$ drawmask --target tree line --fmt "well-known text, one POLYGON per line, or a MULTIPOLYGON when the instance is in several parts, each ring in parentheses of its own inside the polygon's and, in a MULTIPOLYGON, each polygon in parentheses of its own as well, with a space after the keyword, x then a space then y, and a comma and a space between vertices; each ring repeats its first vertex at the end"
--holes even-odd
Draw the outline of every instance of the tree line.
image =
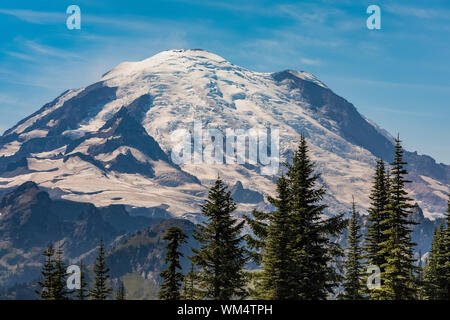
MULTIPOLYGON (((254 211, 239 221, 233 214, 236 206, 227 187, 219 176, 209 191, 207 199, 201 207, 205 222, 198 224, 193 236, 200 246, 192 249, 190 270, 183 275, 180 260, 182 256, 181 248, 188 236, 178 227, 169 228, 163 239, 167 242, 165 259, 166 269, 160 273, 162 281, 158 298, 168 300, 194 300, 203 299, 224 300, 249 298, 283 300, 314 300, 335 299, 358 300, 364 299, 381 300, 450 299, 450 196, 448 206, 446 224, 436 229, 430 253, 423 267, 422 256, 415 260, 411 235, 415 223, 411 219, 413 204, 406 191, 407 171, 400 139, 396 139, 394 160, 389 166, 381 159, 377 160, 370 196, 370 206, 367 213, 367 232, 363 235, 361 219, 354 200, 349 220, 344 213, 324 219, 326 206, 322 201, 327 192, 320 184, 320 176, 315 170, 315 164, 310 158, 306 137, 302 136, 291 163, 286 164, 286 173, 277 179, 276 196, 267 198, 275 210, 268 212, 254 211), (259 265, 259 269, 251 271, 245 269, 250 261, 259 265), (344 249, 339 243, 347 229, 347 245, 344 249), (243 232, 247 226, 252 232, 243 232)), ((41 287, 53 288, 39 293, 44 300, 51 291, 54 299, 67 295, 65 289, 61 288, 62 276, 48 277, 63 270, 58 252, 54 261, 48 257, 50 248, 45 252, 46 260, 42 272, 44 279, 55 279, 50 283, 40 282, 41 287)), ((101 243, 94 270, 96 275, 93 287, 89 292, 92 299, 104 299, 111 293, 107 285, 107 268, 104 263, 104 251, 101 243)))
POLYGON ((381 158, 377 162, 370 197, 367 232, 362 234, 361 218, 353 201, 351 216, 347 221, 342 214, 325 219, 323 214, 326 207, 322 202, 326 191, 319 183, 320 175, 314 171, 315 164, 310 158, 306 138, 302 136, 291 164, 286 164, 287 172, 277 180, 276 197, 267 197, 276 210, 269 212, 253 211, 251 216, 244 216, 244 220, 239 222, 232 214, 236 207, 226 186, 219 176, 210 191, 206 203, 201 207, 207 222, 199 225, 194 237, 200 244, 200 249, 193 249, 192 264, 189 272, 183 276, 180 272, 179 259, 182 255, 179 248, 187 237, 179 228, 169 229, 166 238, 168 242, 166 261, 168 268, 161 273, 163 280, 160 293, 160 299, 240 299, 244 298, 306 300, 335 299, 359 300, 363 299, 382 300, 450 299, 450 196, 446 224, 436 230, 430 255, 423 269, 420 256, 416 261, 413 254, 412 229, 416 223, 412 221, 411 216, 413 206, 406 190, 407 172, 400 139, 396 139, 394 159, 389 168, 381 158), (243 270, 251 259, 261 267, 255 271, 243 270), (338 244, 345 228, 347 231, 347 248, 343 248, 338 244), (244 224, 251 228, 251 234, 243 235, 244 224), (368 273, 367 270, 377 270, 379 274, 368 273))
MULTIPOLYGON (((80 262, 78 284, 75 289, 68 289, 68 280, 67 266, 63 261, 63 251, 61 247, 56 250, 51 242, 43 254, 45 259, 41 272, 41 276, 42 280, 38 282, 40 289, 35 292, 41 299, 48 300, 89 300, 106 300, 112 297, 113 290, 109 283, 109 269, 105 262, 105 252, 102 240, 100 242, 93 270, 95 274, 91 288, 86 280, 86 271, 83 262, 80 262)), ((125 300, 125 289, 124 284, 120 282, 114 298, 117 300, 125 300)))

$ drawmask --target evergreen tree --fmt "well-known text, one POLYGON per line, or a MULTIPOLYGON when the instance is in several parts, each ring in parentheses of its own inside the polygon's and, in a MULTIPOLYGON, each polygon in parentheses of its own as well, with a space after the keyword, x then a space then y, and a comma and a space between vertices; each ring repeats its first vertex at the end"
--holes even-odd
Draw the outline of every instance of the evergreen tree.
POLYGON ((69 296, 72 292, 67 289, 67 272, 66 274, 67 267, 63 260, 63 251, 61 247, 56 250, 55 265, 56 270, 55 275, 55 279, 54 283, 55 283, 54 291, 55 299, 58 300, 64 300, 69 299, 69 296))
POLYGON ((289 200, 289 188, 287 179, 283 176, 277 181, 277 188, 278 198, 268 197, 268 201, 277 209, 270 214, 269 219, 269 224, 267 230, 267 236, 263 250, 261 291, 264 298, 277 300, 284 299, 291 297, 291 292, 289 289, 289 282, 292 280, 290 275, 284 267, 290 262, 291 257, 289 255, 288 248, 289 240, 293 237, 290 233, 289 200))
POLYGON ((436 300, 450 300, 450 226, 450 199, 449 197, 446 221, 446 225, 441 225, 439 229, 435 230, 435 233, 433 239, 431 251, 425 269, 425 291, 427 299, 436 300))
POLYGON ((411 239, 412 225, 417 224, 409 219, 412 206, 404 185, 409 182, 405 177, 408 173, 404 166, 407 164, 403 159, 403 152, 400 139, 397 137, 396 141, 394 161, 391 164, 392 168, 391 173, 389 198, 389 202, 386 206, 386 215, 381 224, 387 227, 383 232, 387 239, 380 244, 381 249, 380 254, 385 255, 386 261, 381 267, 384 271, 382 276, 384 281, 380 290, 381 297, 385 299, 406 300, 415 298, 414 281, 413 277, 414 271, 413 246, 415 245, 411 239))
POLYGON ((120 283, 116 293, 115 300, 126 300, 125 297, 126 294, 124 285, 122 281, 120 281, 120 283))
POLYGON ((180 300, 180 289, 183 276, 177 269, 181 269, 180 262, 180 257, 184 256, 179 250, 181 245, 186 242, 187 235, 178 227, 172 227, 168 229, 166 234, 162 239, 168 241, 166 248, 167 250, 165 258, 165 263, 169 265, 166 270, 162 271, 160 274, 163 280, 159 294, 159 298, 163 300, 180 300))
POLYGON ((50 243, 47 249, 44 251, 43 256, 45 257, 45 261, 43 266, 41 272, 43 279, 42 281, 38 281, 38 285, 40 286, 41 290, 36 290, 36 294, 40 297, 45 300, 56 300, 55 290, 56 292, 57 283, 55 283, 56 277, 58 271, 55 265, 54 254, 55 256, 55 251, 52 243, 50 243))
POLYGON ((183 286, 181 292, 181 299, 186 300, 196 300, 200 299, 200 296, 198 290, 196 286, 197 278, 196 272, 194 270, 194 264, 192 263, 191 262, 190 271, 184 275, 183 282, 183 286))
POLYGON ((362 252, 360 245, 360 240, 361 236, 360 232, 361 228, 358 215, 356 211, 354 199, 352 205, 352 215, 349 221, 348 234, 348 248, 344 265, 345 272, 343 285, 344 289, 342 296, 343 299, 350 300, 359 300, 363 299, 361 282, 362 270, 361 258, 362 252))
POLYGON ((253 232, 254 236, 247 234, 244 237, 247 246, 250 250, 248 252, 250 258, 257 264, 261 264, 262 260, 262 251, 264 247, 268 234, 268 224, 267 222, 271 216, 271 212, 261 212, 253 209, 252 213, 252 217, 245 215, 243 217, 246 222, 253 232))
POLYGON ((218 176, 214 186, 210 189, 206 203, 202 205, 202 212, 207 220, 206 222, 198 225, 198 229, 194 231, 194 237, 200 244, 200 249, 193 249, 194 256, 190 258, 194 264, 199 267, 198 278, 198 287, 202 289, 203 298, 219 300, 228 300, 232 298, 246 297, 245 284, 246 286, 245 276, 243 269, 248 259, 245 248, 241 246, 243 238, 241 232, 245 221, 238 223, 236 219, 232 216, 232 212, 236 209, 236 205, 233 200, 229 191, 220 178, 218 176))
POLYGON ((320 175, 314 173, 314 164, 309 158, 306 138, 302 135, 298 149, 295 153, 292 165, 288 165, 287 177, 289 182, 290 198, 289 204, 290 214, 290 230, 292 237, 289 246, 289 253, 292 257, 290 262, 287 266, 291 278, 290 282, 293 299, 326 299, 341 280, 332 263, 340 256, 342 256, 342 251, 337 242, 332 242, 330 238, 338 236, 345 227, 346 223, 342 214, 328 219, 323 219, 323 212, 326 207, 321 202, 325 193, 325 188, 316 186, 320 175))
POLYGON ((441 275, 440 284, 442 290, 442 294, 441 298, 446 300, 450 300, 450 195, 449 193, 448 205, 446 219, 446 225, 444 233, 443 231, 442 249, 442 253, 441 264, 438 268, 437 272, 441 275))
MULTIPOLYGON (((368 223, 367 232, 365 236, 364 255, 366 266, 378 266, 383 274, 382 266, 386 263, 386 254, 381 251, 381 244, 387 240, 387 237, 384 233, 388 226, 382 223, 386 218, 386 211, 385 209, 389 201, 389 175, 385 167, 385 163, 381 158, 377 161, 372 190, 369 197, 371 202, 368 212, 368 223)), ((364 289, 370 297, 372 299, 380 299, 380 291, 376 289, 364 289)), ((383 284, 383 277, 381 277, 381 281, 383 284)))
POLYGON ((440 228, 435 228, 433 236, 433 239, 430 253, 425 265, 424 270, 424 298, 428 300, 437 300, 442 298, 442 292, 440 284, 440 276, 438 272, 438 266, 441 261, 442 253, 443 234, 444 230, 443 226, 441 224, 440 228))
POLYGON ((327 206, 320 204, 325 193, 324 188, 317 186, 319 175, 314 173, 314 163, 309 159, 306 139, 302 135, 298 149, 295 153, 292 165, 286 164, 288 171, 286 177, 280 177, 277 188, 278 195, 277 199, 268 198, 277 209, 270 213, 254 212, 254 219, 246 218, 257 239, 249 238, 248 242, 252 248, 262 250, 262 270, 259 281, 256 285, 256 295, 261 298, 282 299, 325 299, 333 290, 341 280, 333 265, 342 254, 340 246, 336 242, 330 241, 332 237, 338 236, 345 227, 345 221, 342 214, 329 219, 323 219, 323 211, 327 206))
POLYGON ((75 297, 79 300, 85 300, 89 297, 89 293, 88 284, 85 279, 85 274, 84 265, 82 261, 80 263, 80 288, 75 290, 75 297))
POLYGON ((264 245, 259 244, 252 247, 262 249, 262 261, 261 259, 262 269, 257 278, 256 286, 254 295, 258 298, 265 299, 274 299, 276 300, 292 298, 289 286, 290 276, 285 267, 289 263, 291 258, 288 251, 288 244, 291 237, 289 230, 290 225, 289 216, 289 198, 288 181, 283 175, 277 182, 277 198, 268 197, 268 201, 277 209, 267 214, 254 212, 255 220, 245 217, 246 221, 249 222, 254 231, 263 241, 264 245), (257 231, 258 226, 261 230, 257 231))
POLYGON ((94 271, 95 275, 93 287, 90 292, 90 295, 93 300, 105 300, 109 297, 112 292, 112 288, 108 285, 109 273, 109 269, 105 262, 105 254, 103 245, 103 241, 101 239, 98 251, 98 255, 95 262, 94 271))

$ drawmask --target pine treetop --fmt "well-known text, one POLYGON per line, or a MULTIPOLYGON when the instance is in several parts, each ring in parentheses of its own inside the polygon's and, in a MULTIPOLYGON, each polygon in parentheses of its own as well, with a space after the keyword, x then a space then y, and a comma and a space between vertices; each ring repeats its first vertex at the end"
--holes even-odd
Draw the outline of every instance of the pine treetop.
POLYGON ((445 281, 447 277, 448 279, 448 274, 443 273, 444 251, 445 253, 444 242, 444 228, 442 224, 440 227, 436 227, 434 231, 432 244, 430 253, 425 265, 424 272, 424 290, 425 298, 432 300, 441 299, 445 299, 447 293, 444 287, 445 281))
POLYGON ((377 265, 379 267, 385 263, 385 255, 380 252, 380 244, 386 240, 386 236, 382 233, 387 229, 387 226, 381 222, 386 219, 386 207, 389 201, 389 181, 388 176, 383 159, 377 161, 375 173, 373 180, 373 185, 370 196, 371 203, 368 212, 368 222, 367 233, 365 237, 365 256, 367 265, 377 265))
POLYGON ((286 268, 287 264, 291 259, 288 246, 289 240, 292 236, 289 230, 291 223, 289 213, 289 202, 290 198, 288 180, 282 175, 277 182, 277 198, 272 197, 268 197, 268 201, 277 209, 267 215, 268 224, 265 229, 266 236, 264 239, 264 246, 262 250, 262 260, 263 268, 260 277, 260 283, 256 293, 258 298, 277 299, 284 299, 292 297, 292 293, 288 288, 289 286, 290 276, 286 268))
POLYGON ((344 264, 344 270, 345 270, 343 287, 344 287, 342 298, 350 300, 358 300, 362 299, 362 286, 361 284, 362 268, 361 260, 362 250, 360 246, 360 240, 362 236, 360 232, 361 227, 359 221, 359 216, 357 212, 355 203, 353 198, 352 207, 352 213, 348 228, 348 247, 346 255, 346 260, 344 264))
POLYGON ((48 248, 41 254, 45 257, 45 261, 41 271, 41 274, 44 280, 38 281, 38 285, 41 287, 41 291, 36 290, 36 294, 45 300, 55 300, 56 298, 55 289, 57 285, 56 282, 57 269, 55 265, 55 261, 54 257, 55 253, 55 250, 52 243, 49 243, 48 248))
POLYGON ((450 193, 449 195, 448 206, 447 210, 446 219, 446 225, 441 225, 441 238, 439 242, 440 250, 439 248, 440 253, 436 257, 437 263, 436 271, 439 284, 440 299, 450 300, 450 193))
POLYGON ((88 284, 85 279, 86 277, 85 273, 84 264, 82 260, 80 263, 80 288, 75 290, 75 297, 79 300, 84 300, 88 298, 89 297, 89 293, 88 284))
POLYGON ((200 244, 200 248, 192 250, 194 254, 191 258, 192 262, 200 269, 198 274, 200 283, 199 287, 204 288, 204 294, 205 298, 227 300, 233 297, 242 297, 246 296, 243 268, 248 259, 247 250, 241 245, 244 238, 241 234, 245 221, 238 222, 231 213, 237 208, 227 187, 223 182, 219 176, 208 193, 208 197, 202 207, 202 214, 207 218, 206 222, 199 224, 194 232, 194 237, 200 244))
POLYGON ((324 220, 322 215, 326 205, 320 204, 326 191, 323 187, 318 185, 319 174, 313 172, 315 164, 309 158, 306 139, 303 135, 300 140, 300 145, 294 155, 293 164, 288 166, 288 172, 289 186, 291 194, 289 205, 292 213, 292 232, 294 236, 294 240, 291 245, 293 257, 292 265, 296 288, 293 289, 299 299, 326 299, 327 295, 332 293, 340 278, 334 268, 329 266, 332 261, 343 254, 340 247, 337 243, 330 241, 330 237, 339 235, 346 224, 343 218, 343 214, 324 220))
POLYGON ((163 279, 163 282, 159 294, 159 299, 170 300, 180 300, 180 289, 183 276, 180 272, 177 272, 178 269, 181 270, 180 259, 183 255, 179 249, 182 244, 186 242, 187 235, 178 227, 169 227, 163 239, 167 241, 165 261, 168 266, 166 270, 162 271, 160 275, 163 279))
POLYGON ((41 287, 41 291, 37 290, 36 292, 43 300, 64 300, 68 299, 71 292, 67 290, 66 283, 67 276, 66 271, 66 266, 63 260, 63 251, 60 246, 56 250, 51 242, 43 254, 45 261, 41 271, 41 274, 44 280, 38 281, 38 285, 41 287))
POLYGON ((61 246, 59 246, 55 254, 56 258, 55 259, 55 266, 56 270, 55 279, 55 300, 64 300, 69 299, 69 296, 72 292, 67 289, 67 272, 66 274, 67 265, 64 263, 63 258, 64 254, 61 246))
POLYGON ((93 287, 90 292, 90 295, 93 300, 106 300, 110 296, 112 292, 112 288, 108 285, 109 273, 109 269, 106 264, 105 259, 105 253, 103 244, 103 240, 100 240, 99 248, 98 253, 94 267, 94 271, 95 275, 93 287))
POLYGON ((386 206, 386 217, 381 223, 387 228, 383 232, 387 239, 379 245, 381 246, 380 254, 385 255, 386 262, 381 267, 383 270, 383 283, 380 293, 383 298, 400 300, 413 299, 416 293, 414 286, 414 270, 415 272, 413 253, 413 248, 416 244, 411 241, 412 225, 418 224, 410 220, 411 209, 413 206, 404 185, 410 182, 405 177, 408 173, 404 166, 407 164, 403 159, 403 151, 400 140, 398 137, 396 141, 394 162, 390 163, 392 167, 390 181, 389 203, 386 206))
POLYGON ((326 191, 319 183, 320 175, 314 172, 314 164, 309 157, 306 138, 302 136, 298 147, 294 154, 292 164, 285 164, 288 170, 287 174, 279 179, 277 185, 277 198, 268 197, 269 201, 275 206, 276 210, 268 213, 254 212, 254 219, 246 218, 257 240, 250 242, 254 248, 262 249, 262 271, 251 276, 256 280, 255 294, 257 298, 282 299, 326 299, 341 280, 333 265, 342 254, 342 250, 337 242, 331 241, 331 237, 338 236, 346 225, 343 214, 325 220, 323 212, 326 206, 320 203, 326 191))

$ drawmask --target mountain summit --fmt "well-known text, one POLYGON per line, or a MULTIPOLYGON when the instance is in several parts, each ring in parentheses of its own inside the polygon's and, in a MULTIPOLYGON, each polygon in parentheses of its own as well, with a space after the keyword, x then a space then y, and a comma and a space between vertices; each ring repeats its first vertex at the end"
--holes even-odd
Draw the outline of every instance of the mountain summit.
MULTIPOLYGON (((302 71, 288 70, 272 73, 259 73, 234 65, 218 55, 202 50, 167 50, 142 61, 122 63, 104 75, 98 82, 86 87, 67 91, 4 133, 0 140, 0 192, 9 190, 27 181, 32 181, 49 191, 51 196, 103 206, 122 204, 137 207, 153 207, 162 206, 174 215, 195 219, 210 182, 219 173, 230 186, 238 184, 241 190, 252 193, 252 201, 240 202, 238 213, 268 206, 262 199, 264 195, 273 194, 275 189, 274 177, 261 175, 257 164, 177 164, 172 162, 170 154, 174 147, 173 134, 179 129, 192 130, 194 122, 200 122, 205 129, 227 130, 267 128, 279 130, 281 161, 289 160, 302 132, 307 136, 311 149, 311 154, 329 194, 326 199, 331 214, 348 210, 353 196, 363 210, 369 205, 368 196, 375 162, 378 157, 390 161, 394 149, 392 137, 360 114, 352 104, 336 94, 313 75, 302 71)), ((450 184, 450 166, 436 163, 431 157, 405 152, 412 183, 409 190, 427 216, 445 212, 446 193, 450 184)), ((243 198, 236 193, 235 199, 243 198)))

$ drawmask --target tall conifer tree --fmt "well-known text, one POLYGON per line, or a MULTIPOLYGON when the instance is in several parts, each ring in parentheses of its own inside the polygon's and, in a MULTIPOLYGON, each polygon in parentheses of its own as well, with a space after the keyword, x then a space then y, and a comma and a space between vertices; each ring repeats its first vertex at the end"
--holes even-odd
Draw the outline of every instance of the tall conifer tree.
POLYGON ((257 210, 253 210, 251 217, 244 215, 244 219, 250 228, 253 232, 254 236, 248 234, 244 236, 244 238, 248 248, 250 249, 248 252, 251 259, 257 264, 261 264, 262 260, 262 253, 267 239, 268 233, 268 225, 267 221, 271 218, 271 212, 262 212, 257 210))
POLYGON ((360 233, 361 228, 358 213, 357 213, 354 200, 353 199, 352 208, 352 215, 349 221, 348 234, 348 247, 346 255, 346 260, 344 264, 344 271, 345 271, 343 284, 344 290, 341 298, 348 300, 359 300, 363 299, 361 282, 362 270, 361 258, 362 252, 360 245, 361 234, 360 233))
POLYGON ((325 193, 325 189, 317 185, 320 176, 314 173, 314 164, 309 158, 306 138, 301 136, 300 144, 294 155, 293 164, 286 164, 288 171, 285 177, 280 178, 277 189, 278 198, 270 200, 277 210, 269 213, 253 212, 254 219, 246 218, 257 239, 249 238, 249 242, 254 249, 262 249, 262 278, 257 282, 264 294, 259 294, 260 298, 285 299, 325 299, 331 294, 341 279, 333 265, 342 254, 341 247, 330 239, 339 235, 346 225, 342 214, 328 219, 323 218, 323 211, 327 206, 320 204, 325 193), (269 288, 272 280, 274 288, 269 288))
POLYGON ((63 251, 60 245, 56 251, 55 256, 55 266, 56 270, 55 277, 55 300, 64 300, 69 299, 69 296, 72 292, 67 289, 67 275, 66 271, 67 267, 63 260, 63 251))
POLYGON ((385 167, 383 160, 379 159, 377 162, 373 185, 370 196, 371 203, 368 212, 369 213, 368 220, 369 223, 365 241, 366 258, 370 264, 380 266, 385 263, 385 257, 380 254, 380 243, 385 241, 386 236, 382 233, 387 227, 381 224, 385 217, 385 208, 389 200, 389 184, 385 167))
POLYGON ((55 265, 55 257, 54 259, 55 251, 52 243, 50 243, 45 251, 44 250, 43 256, 45 257, 45 261, 41 271, 42 279, 38 284, 42 290, 37 290, 36 293, 38 296, 45 300, 54 300, 57 298, 55 293, 57 285, 56 283, 57 277, 57 273, 58 271, 55 265))
POLYGON ((180 288, 182 284, 183 274, 182 274, 176 270, 181 269, 180 259, 183 255, 180 250, 181 245, 186 242, 187 235, 178 227, 170 227, 162 239, 168 241, 166 248, 167 249, 165 259, 165 263, 169 265, 166 270, 162 271, 160 275, 163 279, 163 282, 159 294, 159 298, 163 300, 180 300, 180 288))
POLYGON ((438 300, 442 299, 443 294, 441 284, 441 276, 438 272, 439 265, 441 261, 443 245, 443 235, 444 229, 442 225, 438 228, 435 228, 433 236, 433 239, 430 253, 426 262, 424 269, 424 298, 428 300, 438 300))
POLYGON ((83 262, 81 260, 80 265, 80 286, 79 288, 75 290, 75 297, 79 300, 86 300, 89 296, 89 294, 88 283, 87 283, 85 278, 86 278, 84 266, 83 262))
POLYGON ((95 275, 93 287, 91 290, 90 295, 92 300, 106 300, 110 296, 112 292, 112 288, 108 285, 109 273, 109 269, 105 262, 105 254, 104 250, 103 241, 101 240, 99 245, 98 254, 94 267, 94 271, 95 275))
POLYGON ((450 199, 449 197, 446 219, 446 225, 441 225, 439 229, 435 230, 435 233, 433 239, 431 251, 425 267, 425 290, 427 298, 433 300, 450 300, 450 223, 450 199))
POLYGON ((289 206, 291 218, 291 231, 293 235, 289 247, 289 252, 292 256, 291 263, 287 266, 292 277, 290 283, 294 299, 326 299, 333 291, 341 279, 332 264, 343 253, 337 242, 332 242, 331 238, 339 235, 346 225, 343 214, 327 219, 323 219, 323 214, 326 206, 321 203, 326 189, 317 186, 320 175, 314 172, 314 163, 310 160, 306 138, 301 136, 300 144, 294 155, 292 166, 288 165, 287 177, 289 182, 290 196, 289 206))
MULTIPOLYGON (((290 284, 291 276, 286 268, 291 259, 288 246, 289 242, 292 237, 290 233, 289 200, 288 180, 283 176, 277 181, 277 198, 268 197, 268 201, 277 209, 267 214, 258 216, 259 219, 264 218, 268 220, 267 224, 263 225, 257 224, 259 222, 253 222, 253 226, 257 225, 264 228, 264 245, 262 248, 262 270, 257 282, 256 293, 257 297, 265 299, 273 299, 277 300, 284 299, 288 299, 292 297, 292 293, 289 288, 290 284)), ((250 218, 246 218, 248 222, 250 218)))
POLYGON ((404 178, 408 173, 405 167, 406 163, 403 159, 403 150, 401 145, 401 141, 397 137, 396 141, 394 161, 391 164, 392 168, 391 173, 389 198, 389 202, 386 207, 386 215, 381 224, 387 227, 383 233, 386 237, 385 241, 381 243, 381 254, 386 256, 386 261, 381 267, 384 271, 382 275, 383 281, 380 291, 381 297, 385 299, 405 300, 414 298, 416 293, 414 287, 414 269, 413 248, 414 244, 411 239, 412 225, 417 224, 410 219, 412 205, 411 201, 405 188, 405 183, 411 182, 404 178))
POLYGON ((443 295, 441 299, 450 300, 450 195, 449 193, 448 205, 446 219, 446 225, 445 230, 443 236, 443 246, 442 267, 437 270, 443 275, 442 283, 442 287, 443 295))
POLYGON ((198 229, 194 231, 194 237, 200 244, 200 249, 193 249, 194 254, 191 258, 194 264, 199 267, 198 279, 199 283, 198 287, 202 288, 204 297, 208 299, 223 300, 227 300, 233 298, 245 297, 247 293, 245 289, 246 283, 245 276, 243 269, 248 259, 246 250, 242 245, 243 236, 241 234, 244 223, 244 221, 238 223, 236 219, 232 216, 232 212, 236 209, 236 205, 231 197, 231 194, 219 176, 210 190, 205 204, 202 205, 202 212, 207 221, 198 225, 198 229))
MULTIPOLYGON (((364 247, 365 252, 364 256, 367 267, 372 266, 378 266, 383 274, 382 266, 386 263, 386 256, 387 254, 381 251, 381 243, 387 240, 387 236, 383 233, 387 229, 387 225, 382 223, 386 218, 386 207, 389 201, 389 176, 383 160, 379 159, 377 162, 371 193, 369 197, 371 201, 368 213, 368 224, 364 247)), ((380 291, 376 289, 364 289, 371 299, 380 299, 380 291)), ((383 282, 383 277, 381 277, 381 282, 383 282)))

